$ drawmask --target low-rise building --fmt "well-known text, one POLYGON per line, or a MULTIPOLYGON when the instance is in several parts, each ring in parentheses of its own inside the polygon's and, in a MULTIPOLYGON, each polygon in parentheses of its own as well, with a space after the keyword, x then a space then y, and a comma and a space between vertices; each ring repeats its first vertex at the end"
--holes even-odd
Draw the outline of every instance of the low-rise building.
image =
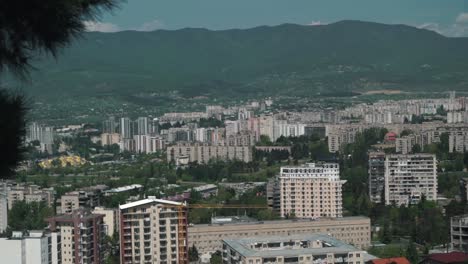
POLYGON ((200 193, 201 194, 203 198, 208 198, 213 195, 216 196, 218 192, 218 188, 216 185, 212 184, 207 184, 205 185, 194 187, 191 189, 193 190, 200 193))
POLYGON ((79 189, 79 190, 66 193, 60 197, 60 199, 56 202, 61 205, 56 211, 62 214, 68 214, 77 209, 84 208, 92 209, 93 208, 100 205, 100 200, 103 195, 105 191, 108 187, 105 185, 95 185, 97 186, 92 186, 79 189))
POLYGON ((167 160, 170 161, 178 162, 179 158, 188 159, 188 162, 208 163, 211 160, 237 160, 245 162, 252 162, 252 146, 236 146, 214 145, 205 144, 197 143, 181 143, 176 145, 168 147, 167 150, 167 160))
POLYGON ((324 218, 313 220, 309 219, 262 221, 234 221, 215 224, 202 224, 189 226, 188 231, 188 238, 189 246, 196 246, 200 254, 210 253, 211 254, 222 249, 222 239, 248 238, 258 236, 285 236, 305 234, 324 233, 353 245, 361 249, 365 249, 370 246, 371 238, 371 234, 370 219, 366 217, 344 217, 334 219, 324 218))
POLYGON ((229 239, 223 240, 223 263, 231 264, 250 263, 248 264, 277 263, 298 263, 302 264, 311 263, 340 263, 359 264, 364 262, 364 256, 365 252, 330 236, 322 234, 311 234, 309 235, 280 236, 254 237, 239 239, 229 239))
POLYGON ((55 192, 53 188, 41 188, 36 185, 29 185, 13 184, 8 187, 7 196, 8 194, 8 208, 12 208, 14 203, 17 201, 24 201, 28 203, 31 202, 45 202, 47 206, 52 206, 54 200, 55 192))
POLYGON ((430 254, 423 259, 420 263, 423 264, 456 264, 467 263, 468 261, 468 255, 467 253, 459 252, 452 252, 448 253, 438 253, 430 254))

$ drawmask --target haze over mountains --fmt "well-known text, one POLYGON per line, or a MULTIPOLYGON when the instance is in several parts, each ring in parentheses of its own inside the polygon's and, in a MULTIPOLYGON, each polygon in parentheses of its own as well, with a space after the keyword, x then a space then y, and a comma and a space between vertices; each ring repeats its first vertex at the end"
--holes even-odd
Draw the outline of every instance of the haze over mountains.
POLYGON ((448 38, 434 32, 403 25, 391 25, 354 21, 342 21, 333 24, 318 26, 307 26, 288 24, 271 27, 264 26, 245 30, 235 30, 212 31, 204 29, 184 29, 172 31, 160 30, 152 32, 127 31, 115 33, 90 32, 62 53, 57 60, 51 59, 41 60, 33 65, 40 70, 32 75, 32 84, 22 85, 32 95, 54 98, 61 96, 128 96, 145 93, 163 93, 175 91, 183 97, 202 96, 258 96, 282 94, 304 96, 327 95, 348 95, 352 92, 381 89, 396 89, 410 91, 468 90, 468 38, 448 38))

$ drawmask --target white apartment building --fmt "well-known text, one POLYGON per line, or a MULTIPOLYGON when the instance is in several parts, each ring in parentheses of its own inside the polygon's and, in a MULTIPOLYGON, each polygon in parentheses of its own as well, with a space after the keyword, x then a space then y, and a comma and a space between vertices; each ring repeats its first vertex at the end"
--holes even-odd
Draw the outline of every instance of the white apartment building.
POLYGON ((276 236, 254 237, 239 239, 229 239, 223 240, 223 263, 232 264, 249 263, 247 264, 288 263, 308 264, 311 263, 338 263, 361 264, 365 261, 364 256, 366 252, 358 249, 350 245, 324 234, 314 234, 312 235, 300 235, 280 237, 276 236))
POLYGON ((165 142, 162 138, 158 136, 142 135, 136 135, 134 136, 135 146, 135 151, 138 153, 143 153, 147 154, 150 153, 154 153, 158 151, 163 150, 165 146, 165 142))
POLYGON ((119 206, 121 223, 120 230, 120 242, 121 264, 140 263, 181 264, 188 263, 187 230, 187 208, 185 203, 181 203, 157 199, 153 197, 119 206))
POLYGON ((455 152, 464 153, 467 149, 468 151, 468 133, 463 131, 464 132, 459 131, 461 132, 451 133, 449 136, 449 152, 451 153, 455 152))
POLYGON ((424 194, 427 200, 437 200, 437 163, 435 155, 431 154, 407 154, 409 155, 396 154, 392 155, 387 155, 385 159, 385 201, 387 205, 394 203, 399 206, 417 203, 424 194))
POLYGON ((286 217, 289 215, 293 215, 299 218, 337 217, 342 217, 342 186, 347 181, 339 179, 339 165, 336 163, 309 163, 302 166, 295 166, 281 167, 281 172, 279 177, 280 199, 280 213, 281 217, 286 217))
POLYGON ((34 264, 54 264, 58 263, 58 257, 60 254, 60 244, 58 239, 52 239, 57 237, 57 233, 47 233, 43 231, 36 231, 22 232, 14 231, 11 238, 0 238, 0 246, 2 254, 1 255, 2 263, 34 264))
POLYGON ((200 143, 188 144, 180 143, 178 144, 167 148, 167 161, 175 161, 177 164, 180 159, 186 159, 190 162, 207 163, 211 160, 239 160, 245 162, 252 162, 252 146, 221 146, 217 145, 201 144, 200 143))

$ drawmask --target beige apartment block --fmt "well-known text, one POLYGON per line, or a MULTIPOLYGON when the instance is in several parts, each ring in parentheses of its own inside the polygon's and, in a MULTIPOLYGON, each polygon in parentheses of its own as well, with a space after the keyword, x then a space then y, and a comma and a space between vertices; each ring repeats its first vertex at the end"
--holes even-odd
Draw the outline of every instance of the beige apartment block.
POLYGON ((344 217, 342 218, 323 218, 315 220, 306 219, 290 220, 262 221, 234 223, 228 224, 206 224, 189 226, 188 231, 188 238, 189 246, 196 246, 200 254, 210 253, 211 254, 222 249, 222 240, 226 239, 247 238, 258 236, 284 236, 321 233, 326 234, 352 245, 360 249, 365 249, 370 246, 371 238, 371 234, 370 219, 366 217, 344 217))
POLYGON ((78 264, 82 263, 87 264, 99 264, 103 262, 104 252, 101 250, 104 246, 104 232, 103 215, 89 213, 89 211, 80 209, 74 211, 70 214, 56 216, 48 219, 49 227, 50 231, 59 233, 61 238, 61 248, 60 263, 65 264, 78 264))
POLYGON ((336 163, 309 163, 302 166, 295 166, 281 167, 281 172, 279 177, 280 199, 280 217, 294 216, 300 218, 338 217, 342 217, 342 186, 347 181, 339 179, 339 165, 336 163))
POLYGON ((117 144, 120 142, 121 138, 120 134, 116 133, 104 133, 102 134, 101 135, 101 145, 103 146, 117 144))
POLYGON ((119 221, 120 223, 119 217, 119 213, 118 209, 101 207, 95 207, 93 211, 91 212, 94 214, 104 215, 103 221, 104 221, 106 235, 110 236, 111 238, 119 229, 119 221))
POLYGON ((140 263, 181 264, 188 263, 187 230, 187 208, 185 203, 181 203, 157 199, 153 197, 119 206, 120 207, 120 244, 121 264, 140 263))

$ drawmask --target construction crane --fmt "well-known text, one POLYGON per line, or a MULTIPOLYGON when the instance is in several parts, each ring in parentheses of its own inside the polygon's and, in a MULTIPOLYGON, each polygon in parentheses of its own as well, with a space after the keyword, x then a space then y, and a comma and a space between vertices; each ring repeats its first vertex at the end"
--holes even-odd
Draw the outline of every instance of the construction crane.
POLYGON ((199 208, 208 209, 266 209, 269 207, 266 205, 246 205, 228 204, 189 204, 188 207, 190 209, 201 209, 199 208))
MULTIPOLYGON (((187 215, 189 209, 266 209, 269 207, 266 205, 250 205, 228 204, 188 204, 185 202, 177 206, 177 213, 178 217, 177 221, 178 225, 178 263, 184 264, 188 263, 188 255, 187 248, 188 250, 187 239, 187 227, 188 213, 187 215)), ((169 205, 166 207, 174 207, 174 205, 169 205)))

